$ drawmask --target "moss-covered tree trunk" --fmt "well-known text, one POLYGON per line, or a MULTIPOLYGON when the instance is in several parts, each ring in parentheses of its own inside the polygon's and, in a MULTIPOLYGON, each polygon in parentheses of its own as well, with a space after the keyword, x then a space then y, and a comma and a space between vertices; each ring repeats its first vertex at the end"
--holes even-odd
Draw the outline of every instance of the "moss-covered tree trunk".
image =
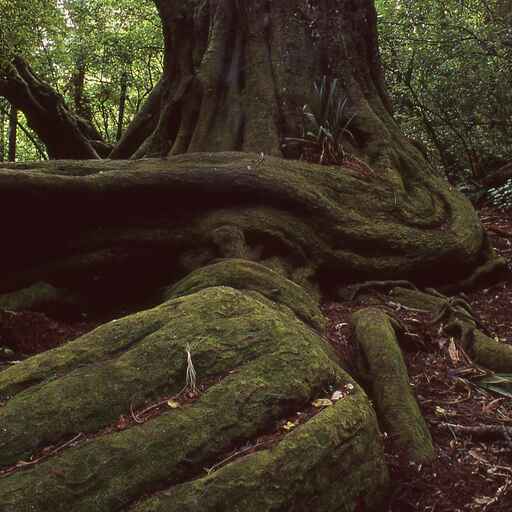
POLYGON ((284 147, 287 138, 302 135, 302 107, 310 101, 314 81, 326 76, 327 80, 338 79, 341 93, 347 98, 346 116, 353 119, 350 126, 351 135, 343 142, 352 155, 365 158, 371 164, 394 168, 415 165, 416 154, 400 134, 391 116, 390 102, 385 90, 377 43, 376 14, 373 2, 367 0, 356 2, 345 0, 317 2, 294 0, 288 2, 229 0, 155 1, 162 21, 165 45, 164 75, 158 89, 159 113, 150 107, 155 101, 155 96, 149 99, 147 108, 143 110, 111 156, 118 157, 179 154, 186 152, 235 150, 263 152, 272 155, 293 155, 293 151, 284 147))

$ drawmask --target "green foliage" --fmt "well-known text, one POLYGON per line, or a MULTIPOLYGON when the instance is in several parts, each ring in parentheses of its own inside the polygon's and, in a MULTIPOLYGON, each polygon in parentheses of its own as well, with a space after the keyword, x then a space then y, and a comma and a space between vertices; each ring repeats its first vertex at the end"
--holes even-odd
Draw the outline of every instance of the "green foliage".
POLYGON ((512 374, 508 373, 495 373, 473 380, 474 384, 488 391, 492 391, 493 392, 512 399, 512 374))
POLYGON ((467 176, 477 179, 512 157, 512 90, 509 85, 512 72, 512 31, 510 23, 511 5, 503 0, 470 0, 463 2, 452 0, 441 2, 434 0, 377 0, 381 40, 381 51, 388 85, 395 104, 396 116, 405 132, 410 136, 423 142, 431 151, 437 164, 442 167, 453 182, 465 181, 467 176))
POLYGON ((341 164, 345 158, 345 153, 342 139, 353 136, 348 128, 353 118, 347 116, 347 105, 348 99, 344 96, 339 88, 337 78, 329 82, 325 75, 321 80, 315 81, 311 102, 303 106, 303 136, 299 138, 289 138, 288 141, 302 143, 303 157, 308 160, 318 162, 322 164, 341 164))
POLYGON ((61 36, 65 26, 63 12, 59 9, 57 0, 0 0, 0 77, 5 71, 6 66, 15 54, 21 54, 30 59, 37 48, 41 45, 49 45, 61 36))
MULTIPOLYGON (((0 79, 13 55, 19 54, 27 60, 38 75, 63 95, 69 107, 82 116, 92 120, 106 141, 113 143, 117 139, 119 106, 124 83, 126 87, 126 111, 123 126, 127 126, 142 104, 160 77, 162 68, 162 38, 160 20, 152 0, 0 0, 0 79)), ((18 129, 18 160, 41 159, 41 155, 23 129, 18 129)), ((30 133, 23 117, 20 113, 20 124, 30 133)), ((2 132, 5 136, 8 127, 4 123, 2 132)))

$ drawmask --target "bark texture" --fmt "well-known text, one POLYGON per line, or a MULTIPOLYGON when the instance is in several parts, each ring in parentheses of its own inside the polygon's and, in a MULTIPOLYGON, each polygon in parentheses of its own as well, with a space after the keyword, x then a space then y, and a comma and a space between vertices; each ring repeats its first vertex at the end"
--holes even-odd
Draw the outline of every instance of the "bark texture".
POLYGON ((101 136, 90 122, 71 112, 66 105, 62 96, 46 83, 37 77, 26 61, 20 57, 16 57, 0 80, 0 94, 6 98, 14 108, 18 109, 24 113, 30 126, 46 146, 49 158, 75 158, 79 159, 100 158, 100 155, 106 156, 104 143, 101 136))
POLYGON ((157 85, 159 113, 154 110, 155 96, 151 97, 139 117, 120 143, 124 150, 115 149, 112 156, 119 157, 159 156, 202 151, 256 151, 277 156, 296 156, 298 152, 286 143, 287 138, 302 135, 302 107, 312 101, 313 82, 325 76, 327 80, 338 79, 340 92, 347 100, 346 117, 352 119, 344 145, 351 154, 364 158, 373 165, 396 168, 416 166, 418 158, 414 150, 413 162, 400 154, 402 147, 412 148, 411 144, 401 136, 391 116, 390 102, 385 89, 378 50, 375 9, 372 1, 332 0, 323 2, 296 0, 290 2, 230 0, 211 0, 165 1, 155 0, 162 22, 166 56, 162 81, 157 85), (153 131, 140 146, 125 143, 146 135, 149 128, 153 131))

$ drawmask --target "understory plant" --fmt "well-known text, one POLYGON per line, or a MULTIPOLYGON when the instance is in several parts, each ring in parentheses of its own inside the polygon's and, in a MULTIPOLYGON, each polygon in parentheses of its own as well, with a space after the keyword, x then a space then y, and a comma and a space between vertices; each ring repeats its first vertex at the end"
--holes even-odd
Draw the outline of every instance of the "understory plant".
POLYGON ((338 79, 329 80, 325 76, 314 83, 311 102, 303 106, 303 133, 301 137, 287 138, 288 142, 301 144, 302 157, 306 160, 323 164, 342 164, 346 156, 342 138, 348 137, 353 138, 353 134, 349 131, 349 126, 355 115, 348 116, 347 108, 348 98, 340 91, 338 79))

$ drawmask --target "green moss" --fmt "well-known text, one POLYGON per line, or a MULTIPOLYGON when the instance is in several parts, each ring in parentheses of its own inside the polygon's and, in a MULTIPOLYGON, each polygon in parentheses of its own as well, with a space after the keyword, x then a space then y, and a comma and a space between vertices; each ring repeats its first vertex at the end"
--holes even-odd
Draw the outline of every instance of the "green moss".
POLYGON ((243 510, 249 512, 261 512, 281 510, 329 512, 333 510, 352 512, 356 504, 361 498, 367 512, 382 510, 388 482, 388 475, 380 442, 375 442, 379 435, 376 429, 375 415, 367 400, 361 400, 358 391, 339 402, 334 406, 326 409, 302 426, 288 434, 274 447, 242 458, 205 477, 179 485, 143 502, 134 508, 136 512, 191 512, 225 510, 243 510))
POLYGON ((38 282, 29 287, 18 290, 14 292, 0 295, 0 309, 17 311, 30 309, 41 306, 45 304, 58 302, 68 304, 77 304, 78 299, 68 292, 58 289, 48 283, 38 282))
POLYGON ((229 259, 204 267, 193 272, 175 285, 164 290, 162 294, 163 300, 190 294, 209 287, 223 285, 242 290, 252 290, 260 293, 272 301, 288 307, 301 319, 321 332, 325 329, 325 320, 316 302, 302 287, 278 273, 257 263, 246 260, 236 259, 229 259))
MULTIPOLYGON (((392 162, 367 178, 346 174, 341 168, 317 166, 298 161, 284 160, 265 155, 260 163, 258 154, 210 153, 177 156, 168 159, 127 162, 108 161, 94 164, 69 163, 73 171, 58 176, 40 166, 32 172, 7 171, 0 182, 21 192, 29 186, 36 196, 46 197, 58 209, 73 197, 74 212, 88 211, 87 215, 74 214, 72 221, 81 236, 74 238, 58 219, 46 215, 41 203, 29 205, 43 213, 25 224, 26 238, 32 241, 24 249, 24 268, 12 265, 11 283, 21 282, 30 266, 32 281, 48 279, 49 275, 58 277, 63 286, 85 286, 79 278, 100 262, 103 268, 119 268, 119 253, 126 268, 127 279, 135 279, 132 265, 143 246, 151 254, 170 255, 159 259, 153 272, 169 276, 169 259, 181 265, 177 273, 201 266, 220 256, 240 256, 270 261, 274 258, 282 261, 290 279, 303 268, 308 270, 305 282, 328 273, 334 284, 343 280, 402 278, 420 277, 426 271, 447 279, 464 279, 482 260, 484 239, 478 217, 468 202, 445 182, 432 174, 417 172, 418 154, 401 151, 392 162), (50 221, 53 225, 52 238, 56 252, 50 262, 44 250, 36 244, 37 235, 50 221), (144 222, 133 216, 133 196, 153 206, 145 212, 144 222), (74 247, 74 255, 95 254, 98 260, 70 255, 64 247, 74 247), (90 212, 90 201, 102 206, 101 210, 90 212), (456 272, 445 275, 447 261, 456 272), (107 207, 113 200, 116 204, 115 215, 107 207), (128 219, 125 225, 117 221, 124 218, 128 219), (60 240, 66 240, 61 252, 60 240)), ((11 263, 19 260, 17 244, 8 244, 5 256, 11 263)), ((1 198, 9 206, 11 194, 1 198)))
POLYGON ((0 434, 0 443, 6 446, 2 458, 5 463, 13 462, 39 446, 48 444, 80 431, 94 431, 113 421, 122 414, 129 414, 130 406, 139 407, 147 400, 162 395, 175 393, 183 387, 186 368, 186 345, 191 344, 197 373, 204 379, 230 371, 250 361, 268 349, 267 344, 287 333, 289 329, 283 324, 302 325, 289 313, 274 312, 273 307, 231 288, 211 287, 194 294, 167 302, 152 310, 112 322, 87 335, 37 358, 45 367, 30 359, 1 374, 5 387, 34 383, 35 378, 45 376, 45 380, 14 396, 0 411, 0 421, 5 428, 0 434), (54 421, 57 415, 61 416, 58 422, 54 421), (137 335, 134 327, 139 327, 137 335))
POLYGON ((512 372, 512 345, 494 340, 477 329, 473 331, 473 343, 470 352, 474 358, 475 362, 482 366, 490 369, 496 372, 501 372, 508 373, 512 372))
POLYGON ((379 418, 385 428, 400 448, 404 449, 410 459, 420 463, 433 459, 434 453, 431 436, 411 389, 406 366, 396 336, 392 321, 388 315, 379 309, 367 308, 353 314, 354 335, 360 349, 358 366, 359 372, 369 389, 371 397, 375 402, 379 418))
MULTIPOLYGON (((353 383, 355 395, 347 402, 355 418, 343 420, 352 424, 351 431, 330 441, 342 457, 348 438, 360 449, 359 455, 369 457, 381 452, 376 426, 364 393, 338 365, 334 353, 321 337, 293 316, 290 311, 280 312, 269 299, 252 297, 256 292, 243 292, 225 287, 212 287, 177 299, 173 299, 146 313, 163 324, 152 333, 142 337, 101 362, 72 369, 58 378, 27 389, 10 400, 0 411, 2 427, 0 441, 4 463, 13 462, 38 445, 90 430, 129 412, 130 404, 156 393, 173 391, 183 387, 186 362, 185 348, 189 343, 199 382, 213 375, 225 376, 219 383, 211 387, 192 405, 162 415, 141 426, 117 433, 107 433, 24 472, 0 480, 0 508, 6 511, 33 510, 109 510, 131 501, 158 482, 178 483, 201 473, 204 467, 231 447, 243 444, 269 429, 274 429, 277 420, 295 412, 329 386, 353 383), (362 413, 367 431, 358 429, 362 413)), ((381 491, 385 473, 383 464, 363 459, 357 463, 368 476, 360 485, 381 491)), ((328 430, 343 428, 328 421, 328 430)), ((111 341, 104 337, 102 345, 111 341)))

